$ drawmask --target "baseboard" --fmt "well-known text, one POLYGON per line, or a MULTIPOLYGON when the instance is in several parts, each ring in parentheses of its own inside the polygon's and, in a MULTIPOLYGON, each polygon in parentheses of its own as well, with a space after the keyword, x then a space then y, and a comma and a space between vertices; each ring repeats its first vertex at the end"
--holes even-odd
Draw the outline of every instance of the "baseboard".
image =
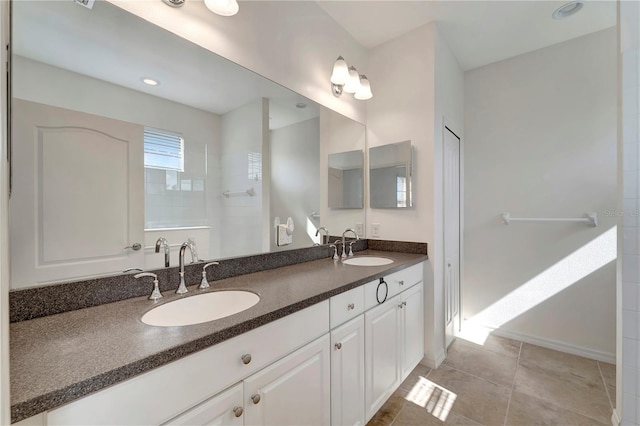
POLYGON ((616 364, 616 357, 615 353, 604 352, 567 343, 550 339, 546 339, 534 336, 498 329, 494 329, 491 334, 515 340, 519 340, 523 342, 571 354, 576 355, 595 360, 613 364, 616 364))
POLYGON ((423 359, 419 364, 424 365, 432 369, 435 369, 439 367, 445 359, 446 357, 446 351, 442 350, 437 353, 435 357, 435 358, 429 356, 426 353, 423 359))
POLYGON ((613 426, 619 426, 621 423, 621 421, 617 413, 616 409, 614 409, 611 417, 611 421, 613 426))

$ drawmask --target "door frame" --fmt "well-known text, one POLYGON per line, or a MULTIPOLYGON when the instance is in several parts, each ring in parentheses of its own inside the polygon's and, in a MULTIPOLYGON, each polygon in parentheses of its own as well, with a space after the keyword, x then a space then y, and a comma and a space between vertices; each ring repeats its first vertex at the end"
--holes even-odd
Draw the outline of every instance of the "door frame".
MULTIPOLYGON (((464 261, 464 159, 464 138, 461 126, 446 117, 443 117, 442 124, 442 154, 441 158, 443 194, 442 195, 442 250, 445 246, 444 205, 444 148, 446 132, 450 132, 459 139, 459 225, 459 239, 458 243, 459 247, 459 299, 458 303, 459 321, 458 328, 454 330, 454 336, 458 335, 462 328, 463 322, 463 311, 464 261)), ((443 253, 439 267, 441 271, 443 279, 443 292, 445 291, 444 282, 446 263, 446 259, 443 253)), ((444 332, 444 347, 446 352, 447 347, 446 318, 443 318, 444 332)), ((443 293, 443 304, 446 299, 443 293)), ((443 305, 443 314, 445 314, 445 310, 443 305)))

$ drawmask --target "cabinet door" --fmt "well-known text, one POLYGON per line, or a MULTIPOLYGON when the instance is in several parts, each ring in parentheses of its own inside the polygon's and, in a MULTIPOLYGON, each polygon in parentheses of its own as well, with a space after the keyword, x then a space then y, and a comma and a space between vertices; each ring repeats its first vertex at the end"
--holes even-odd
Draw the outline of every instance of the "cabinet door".
POLYGON ((245 425, 270 425, 279 426, 326 425, 330 423, 330 367, 329 334, 322 337, 250 377, 244 381, 245 415, 245 425))
POLYGON ((365 317, 365 370, 366 378, 365 382, 366 414, 367 421, 375 414, 401 382, 400 371, 400 307, 401 301, 400 296, 396 296, 383 304, 366 312, 365 317))
POLYGON ((331 332, 331 424, 335 426, 340 425, 365 425, 365 388, 364 347, 365 343, 364 332, 364 315, 361 315, 331 332))
POLYGON ((423 282, 401 294, 403 307, 400 310, 402 318, 401 324, 402 326, 402 341, 401 345, 402 353, 402 380, 406 379, 410 372, 414 369, 424 356, 424 321, 423 298, 423 282))
POLYGON ((243 383, 238 384, 189 410, 164 424, 165 425, 214 426, 222 425, 239 426, 243 426, 243 383))

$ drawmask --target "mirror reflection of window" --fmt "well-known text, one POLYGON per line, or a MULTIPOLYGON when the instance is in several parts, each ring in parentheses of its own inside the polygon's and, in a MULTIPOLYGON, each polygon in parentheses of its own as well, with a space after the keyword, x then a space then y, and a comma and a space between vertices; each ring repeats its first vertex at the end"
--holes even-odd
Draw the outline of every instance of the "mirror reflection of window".
POLYGON ((397 176, 397 207, 407 207, 407 184, 406 177, 402 176, 397 176))
POLYGON ((144 128, 144 135, 145 205, 145 229, 177 228, 206 225, 206 218, 203 214, 205 203, 204 180, 202 176, 193 175, 190 170, 185 169, 185 140, 179 133, 149 128, 144 128))

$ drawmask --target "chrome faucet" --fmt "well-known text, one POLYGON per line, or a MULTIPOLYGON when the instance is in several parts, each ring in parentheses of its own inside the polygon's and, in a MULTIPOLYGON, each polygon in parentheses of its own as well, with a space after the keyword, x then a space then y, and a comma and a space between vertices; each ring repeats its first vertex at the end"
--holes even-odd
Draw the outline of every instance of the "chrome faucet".
POLYGON ((152 277, 154 286, 153 290, 151 294, 148 299, 151 300, 156 301, 161 298, 163 297, 160 291, 159 290, 159 283, 156 274, 148 272, 144 272, 135 275, 134 278, 139 279, 137 278, 148 277, 152 277))
MULTIPOLYGON (((320 227, 318 227, 315 234, 316 238, 318 236, 321 230, 324 231, 327 241, 330 236, 329 232, 326 227, 322 226, 320 227)), ((323 244, 325 243, 325 239, 323 236, 322 243, 323 244)))
POLYGON ((164 246, 165 267, 169 267, 170 265, 170 250, 168 241, 164 238, 163 237, 159 237, 156 242, 155 245, 155 253, 159 253, 161 248, 159 247, 164 246))
POLYGON ((185 282, 184 277, 184 258, 186 249, 189 248, 191 255, 192 260, 191 263, 198 261, 197 253, 195 247, 195 246, 191 240, 189 240, 182 244, 180 248, 179 255, 179 267, 180 283, 178 288, 176 291, 177 294, 183 294, 188 292, 185 282))
POLYGON ((342 254, 341 256, 343 259, 347 257, 347 254, 345 242, 345 235, 349 232, 353 233, 353 234, 356 238, 356 240, 359 240, 359 237, 355 230, 348 228, 343 232, 342 237, 342 254))

